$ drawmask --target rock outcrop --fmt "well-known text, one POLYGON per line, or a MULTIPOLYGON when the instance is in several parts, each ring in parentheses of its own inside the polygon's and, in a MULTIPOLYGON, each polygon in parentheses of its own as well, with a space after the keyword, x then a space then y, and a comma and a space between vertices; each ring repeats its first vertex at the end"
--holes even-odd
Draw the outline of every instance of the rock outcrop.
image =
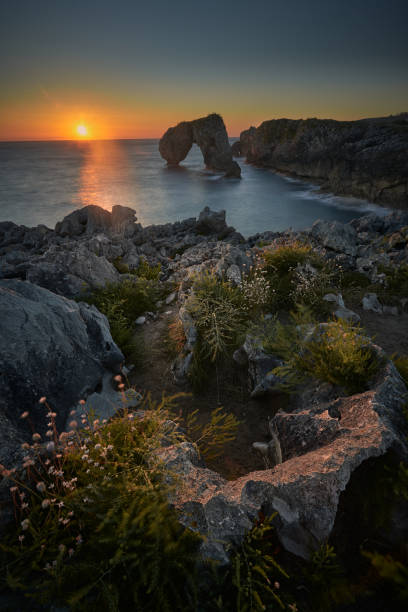
POLYGON ((266 514, 278 512, 277 533, 284 547, 289 551, 306 559, 310 552, 329 537, 335 521, 340 495, 345 489, 354 471, 367 459, 381 456, 391 449, 400 457, 407 457, 408 449, 404 434, 404 421, 403 408, 407 389, 392 362, 386 363, 370 391, 349 397, 333 397, 324 389, 307 394, 300 404, 284 412, 278 412, 271 424, 278 434, 283 454, 283 462, 270 469, 250 473, 234 481, 226 481, 218 474, 203 466, 193 446, 187 443, 165 449, 161 453, 162 460, 181 479, 175 501, 182 514, 185 524, 194 526, 208 538, 203 547, 203 553, 224 563, 228 561, 226 545, 240 541, 260 511, 266 514))
POLYGON ((47 422, 44 407, 37 402, 44 395, 57 414, 57 425, 61 432, 65 424, 69 410, 81 399, 99 388, 106 372, 118 372, 124 357, 112 339, 107 319, 93 306, 72 301, 25 281, 2 279, 0 285, 0 462, 12 463, 11 459, 19 452, 21 442, 31 438, 30 422, 38 433, 43 433, 47 422), (20 416, 25 411, 29 412, 29 418, 21 420, 20 416))
POLYGON ((398 208, 408 208, 408 112, 398 116, 354 121, 341 121, 313 119, 301 120, 282 119, 265 121, 257 128, 253 127, 241 133, 239 144, 234 143, 234 152, 246 157, 247 161, 319 183, 324 189, 340 195, 349 195, 398 208))
POLYGON ((206 167, 211 170, 225 172, 225 176, 239 178, 241 174, 240 166, 233 159, 226 129, 222 117, 217 114, 212 114, 206 117, 187 122, 181 122, 177 126, 169 128, 160 140, 159 147, 160 154, 170 166, 178 165, 187 155, 194 143, 200 147, 206 167))

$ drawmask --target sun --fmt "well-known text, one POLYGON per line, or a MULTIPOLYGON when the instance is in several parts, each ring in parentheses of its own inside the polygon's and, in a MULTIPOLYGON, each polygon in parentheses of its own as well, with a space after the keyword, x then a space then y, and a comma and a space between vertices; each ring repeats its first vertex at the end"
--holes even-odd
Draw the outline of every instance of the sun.
POLYGON ((87 126, 83 124, 79 124, 78 126, 77 124, 76 131, 77 135, 81 137, 84 137, 88 136, 88 130, 87 126))

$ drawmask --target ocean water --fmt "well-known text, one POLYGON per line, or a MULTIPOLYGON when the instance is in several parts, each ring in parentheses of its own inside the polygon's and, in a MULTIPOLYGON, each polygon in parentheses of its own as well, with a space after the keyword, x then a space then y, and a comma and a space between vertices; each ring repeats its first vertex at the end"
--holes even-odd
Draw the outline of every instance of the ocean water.
POLYGON ((317 188, 301 181, 286 178, 269 170, 247 165, 241 158, 242 179, 228 179, 205 170, 201 153, 196 144, 179 168, 168 168, 158 152, 158 140, 111 140, 107 141, 77 141, 0 143, 0 221, 8 220, 28 226, 43 224, 51 228, 66 215, 75 209, 90 204, 96 204, 109 210, 116 204, 132 207, 137 211, 137 220, 144 225, 165 223, 196 216, 207 205, 216 210, 226 209, 228 224, 233 226, 245 236, 266 230, 280 231, 289 227, 298 229, 310 227, 316 219, 346 221, 371 211, 384 215, 387 210, 364 201, 319 193, 317 188))

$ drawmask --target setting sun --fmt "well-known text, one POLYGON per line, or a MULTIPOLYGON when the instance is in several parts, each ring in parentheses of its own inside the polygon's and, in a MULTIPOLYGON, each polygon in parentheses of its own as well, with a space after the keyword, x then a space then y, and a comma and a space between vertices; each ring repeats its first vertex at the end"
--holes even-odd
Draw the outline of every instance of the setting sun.
POLYGON ((76 127, 76 132, 78 136, 84 137, 88 136, 88 129, 86 125, 81 124, 76 127))

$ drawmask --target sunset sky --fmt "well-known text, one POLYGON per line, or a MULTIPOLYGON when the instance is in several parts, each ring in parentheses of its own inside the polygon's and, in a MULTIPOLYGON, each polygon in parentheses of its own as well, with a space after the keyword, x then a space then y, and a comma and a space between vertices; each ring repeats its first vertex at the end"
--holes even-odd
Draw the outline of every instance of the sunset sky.
POLYGON ((408 0, 204 0, 148 0, 1 0, 0 8, 0 140, 53 139, 83 137, 75 131, 79 125, 86 127, 91 138, 137 138, 160 137, 168 126, 214 112, 222 113, 231 137, 266 119, 282 117, 327 117, 346 119, 392 114, 408 110, 408 0))

